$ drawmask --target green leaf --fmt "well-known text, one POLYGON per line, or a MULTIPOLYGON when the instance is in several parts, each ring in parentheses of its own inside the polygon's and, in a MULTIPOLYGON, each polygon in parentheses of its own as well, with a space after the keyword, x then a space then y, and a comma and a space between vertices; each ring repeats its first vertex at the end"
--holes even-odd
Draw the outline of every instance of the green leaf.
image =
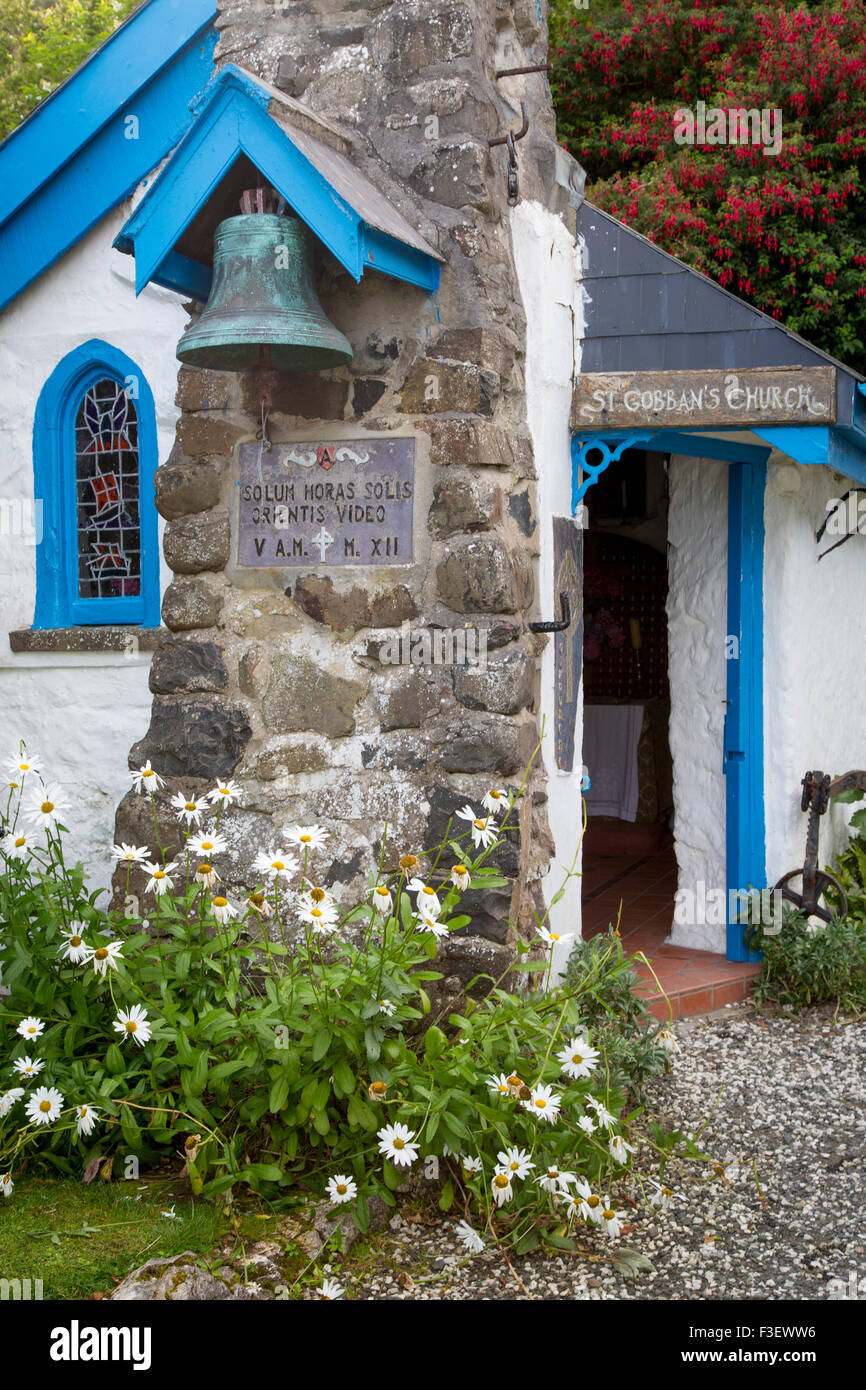
POLYGON ((118 1045, 113 1042, 107 1049, 105 1057, 105 1064, 108 1071, 113 1075, 119 1075, 126 1071, 126 1064, 122 1054, 118 1045))
POLYGON ((313 1061, 320 1061, 327 1053, 332 1041, 332 1034, 328 1028, 322 1028, 316 1034, 313 1040, 312 1049, 311 1048, 313 1061))
POLYGON ((315 1113, 313 1120, 313 1124, 316 1132, 324 1137, 330 1132, 331 1127, 330 1118, 327 1111, 320 1111, 315 1113))
POLYGON ((283 1071, 273 1082, 270 1091, 268 1107, 271 1113, 279 1113, 285 1107, 288 1097, 290 1082, 288 1075, 283 1071))
POLYGON ((538 1248, 540 1242, 538 1234, 534 1227, 521 1236, 515 1235, 513 1242, 515 1253, 521 1255, 526 1254, 538 1248))
POLYGON ((344 1097, 352 1094, 355 1088, 356 1082, 355 1076, 345 1060, 341 1058, 336 1064, 334 1068, 334 1077, 335 1087, 339 1086, 341 1092, 344 1097))
POLYGON ((438 1202, 439 1209, 444 1212, 449 1210, 453 1204, 454 1196, 453 1182, 449 1179, 444 1186, 438 1202))
POLYGON ((395 1167, 389 1160, 385 1159, 383 1163, 383 1175, 386 1186, 392 1191, 396 1191, 401 1181, 400 1176, 395 1167))
POLYGON ((554 1232, 547 1232, 543 1234, 544 1243, 559 1249, 575 1252, 578 1248, 575 1242, 567 1237, 558 1234, 554 1232))

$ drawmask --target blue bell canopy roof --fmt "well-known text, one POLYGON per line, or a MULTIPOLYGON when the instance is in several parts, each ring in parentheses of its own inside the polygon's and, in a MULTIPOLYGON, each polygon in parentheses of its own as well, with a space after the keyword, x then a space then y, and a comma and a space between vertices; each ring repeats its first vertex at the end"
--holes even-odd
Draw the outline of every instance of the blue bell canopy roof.
POLYGON ((274 188, 357 282, 367 270, 375 270, 431 292, 437 290, 442 259, 387 197, 355 166, 351 137, 298 102, 231 63, 220 69, 191 105, 193 123, 117 237, 115 247, 136 257, 136 293, 152 282, 204 302, 211 288, 213 235, 219 222, 240 212, 239 199, 244 190, 264 183, 274 188))

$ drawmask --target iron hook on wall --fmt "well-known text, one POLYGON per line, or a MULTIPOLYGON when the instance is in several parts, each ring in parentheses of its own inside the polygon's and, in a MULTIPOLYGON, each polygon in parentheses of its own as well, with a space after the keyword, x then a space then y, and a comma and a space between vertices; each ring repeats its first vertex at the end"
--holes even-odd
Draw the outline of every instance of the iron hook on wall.
POLYGON ((529 629, 534 633, 554 633, 564 631, 570 626, 572 617, 569 598, 567 592, 561 592, 559 596, 562 615, 561 620, 533 622, 528 623, 529 629))

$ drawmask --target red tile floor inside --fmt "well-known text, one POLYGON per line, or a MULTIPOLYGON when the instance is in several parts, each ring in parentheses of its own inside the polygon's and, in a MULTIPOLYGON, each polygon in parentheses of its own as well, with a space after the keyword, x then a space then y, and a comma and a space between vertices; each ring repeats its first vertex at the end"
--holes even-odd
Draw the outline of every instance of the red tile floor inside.
POLYGON ((747 998, 751 980, 761 969, 757 964, 731 962, 718 954, 662 944, 671 932, 677 877, 673 846, 643 857, 584 855, 582 889, 584 938, 606 930, 619 916, 620 934, 626 950, 644 953, 652 963, 652 972, 641 961, 635 964, 652 1014, 659 1019, 669 1018, 668 999, 675 1018, 704 1013, 747 998))

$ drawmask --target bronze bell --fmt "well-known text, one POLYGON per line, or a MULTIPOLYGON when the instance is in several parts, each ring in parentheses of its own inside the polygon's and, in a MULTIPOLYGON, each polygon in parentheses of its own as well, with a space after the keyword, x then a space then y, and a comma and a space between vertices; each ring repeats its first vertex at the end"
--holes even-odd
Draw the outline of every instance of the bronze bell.
POLYGON ((184 333, 176 349, 179 360, 192 366, 239 372, 267 367, 286 372, 317 371, 349 363, 353 355, 349 341, 325 316, 313 285, 314 237, 305 224, 295 217, 284 215, 286 204, 278 195, 260 189, 245 193, 241 205, 246 212, 220 222, 214 237, 214 276, 209 300, 200 316, 184 333), (264 210, 275 205, 281 210, 274 212, 264 210))

